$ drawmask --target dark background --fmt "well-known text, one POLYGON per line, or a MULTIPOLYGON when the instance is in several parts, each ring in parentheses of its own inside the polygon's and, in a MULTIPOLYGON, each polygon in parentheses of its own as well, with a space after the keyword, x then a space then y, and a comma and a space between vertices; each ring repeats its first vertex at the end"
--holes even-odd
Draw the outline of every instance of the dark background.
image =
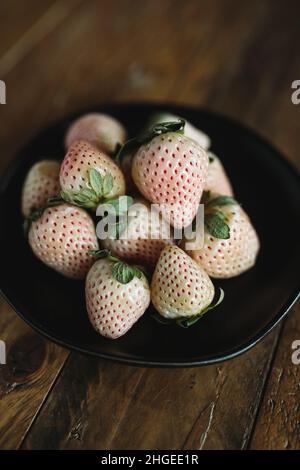
MULTIPOLYGON (((0 167, 1 171, 17 151, 44 126, 71 112, 106 102, 166 101, 204 107, 227 114, 252 127, 275 144, 293 164, 300 168, 300 107, 291 103, 291 83, 300 77, 300 3, 292 0, 263 1, 213 0, 112 0, 108 1, 78 0, 2 0, 0 6, 0 77, 7 85, 7 105, 0 105, 0 167)), ((299 307, 295 309, 286 322, 252 351, 227 363, 198 369, 145 369, 115 364, 69 352, 41 338, 22 322, 2 299, 0 306, 0 338, 6 341, 9 352, 7 366, 0 366, 0 448, 131 449, 145 448, 152 449, 235 449, 244 448, 267 449, 300 449, 300 420, 299 395, 300 367, 291 363, 291 343, 300 338, 299 307)))

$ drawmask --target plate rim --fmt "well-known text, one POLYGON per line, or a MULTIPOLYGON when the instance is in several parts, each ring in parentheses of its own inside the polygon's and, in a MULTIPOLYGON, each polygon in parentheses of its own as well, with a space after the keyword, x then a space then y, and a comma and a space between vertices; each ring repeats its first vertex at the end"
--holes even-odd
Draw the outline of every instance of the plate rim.
MULTIPOLYGON (((121 355, 93 351, 69 342, 57 336, 55 337, 30 319, 30 315, 26 315, 24 308, 20 308, 17 301, 11 301, 11 295, 1 287, 0 292, 3 297, 22 320, 40 334, 49 340, 61 346, 84 354, 125 364, 144 367, 168 367, 173 368, 192 367, 196 367, 220 363, 238 356, 246 352, 251 349, 268 335, 290 312, 300 298, 300 281, 297 287, 276 314, 267 324, 248 340, 241 345, 232 348, 227 352, 205 359, 182 361, 174 360, 136 359, 125 357, 121 355)), ((132 107, 133 108, 143 108, 147 107, 158 110, 167 109, 176 114, 181 114, 177 111, 199 113, 222 120, 232 126, 236 126, 242 129, 253 140, 266 147, 286 168, 299 182, 300 187, 300 174, 297 169, 269 140, 247 125, 225 114, 202 107, 166 102, 151 102, 147 101, 130 103, 125 101, 120 103, 114 102, 110 102, 99 103, 92 107, 90 106, 62 116, 59 120, 51 121, 44 127, 38 130, 35 135, 31 136, 17 152, 4 169, 0 178, 0 194, 4 193, 7 184, 17 165, 19 160, 19 156, 34 139, 42 132, 58 124, 62 121, 71 120, 87 112, 108 112, 104 109, 115 109, 132 107)))

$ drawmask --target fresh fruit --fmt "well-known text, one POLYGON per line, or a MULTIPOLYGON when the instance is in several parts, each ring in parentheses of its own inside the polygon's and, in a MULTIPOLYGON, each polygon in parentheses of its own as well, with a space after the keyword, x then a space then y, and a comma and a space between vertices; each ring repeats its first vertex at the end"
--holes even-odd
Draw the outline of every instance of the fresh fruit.
POLYGON ((215 292, 214 287, 209 277, 205 271, 179 247, 170 245, 164 248, 160 256, 152 279, 151 288, 151 298, 152 302, 159 314, 168 319, 177 319, 190 321, 193 323, 198 319, 211 307, 215 292))
POLYGON ((148 282, 145 276, 139 269, 128 265, 111 256, 107 252, 103 254, 108 257, 95 261, 86 278, 86 305, 89 318, 95 330, 103 336, 112 339, 118 338, 126 333, 143 314, 150 304, 150 291, 148 282))
POLYGON ((210 191, 211 193, 232 196, 233 194, 232 188, 230 182, 223 166, 219 158, 213 153, 209 152, 209 164, 207 176, 204 188, 205 191, 210 191))
POLYGON ((102 151, 97 149, 85 141, 75 141, 70 147, 62 163, 60 173, 60 182, 62 190, 61 195, 66 202, 73 203, 88 208, 96 209, 100 202, 109 199, 115 198, 125 193, 125 180, 122 172, 116 163, 107 155, 102 151))
MULTIPOLYGON (((206 150, 208 150, 211 144, 211 141, 208 135, 194 126, 192 124, 185 120, 185 124, 184 133, 185 136, 190 138, 197 142, 200 146, 206 150)), ((160 113, 154 114, 150 120, 150 124, 153 125, 160 123, 175 121, 180 121, 182 118, 167 112, 160 113)))
POLYGON ((60 189, 59 180, 60 162, 53 160, 42 160, 32 166, 26 176, 22 191, 22 198, 21 203, 22 213, 25 217, 29 216, 32 210, 42 208, 47 202, 48 198, 56 196, 60 189))
POLYGON ((259 248, 259 240, 255 230, 248 216, 238 203, 233 198, 225 196, 218 196, 211 199, 205 206, 205 223, 204 246, 198 250, 191 250, 186 252, 213 278, 229 278, 238 275, 251 268, 255 263, 259 248))
POLYGON ((123 144, 126 139, 126 132, 121 123, 114 118, 105 114, 97 113, 90 113, 85 115, 84 115, 72 123, 67 131, 65 138, 65 145, 67 149, 77 140, 84 140, 108 154, 113 153, 117 144, 123 144))
POLYGON ((84 209, 67 204, 62 204, 55 207, 49 207, 45 209, 37 220, 32 221, 28 235, 29 243, 34 253, 43 263, 64 275, 70 278, 77 279, 84 279, 94 260, 93 256, 88 251, 98 249, 98 243, 93 222, 88 213, 84 209))
POLYGON ((203 189, 208 169, 208 157, 206 152, 194 141, 177 132, 168 132, 153 138, 150 142, 142 145, 135 154, 132 165, 132 174, 134 182, 142 194, 151 202, 160 205, 162 215, 176 228, 180 229, 190 224, 197 212, 203 189))
POLYGON ((102 240, 102 246, 106 249, 110 250, 114 255, 131 262, 140 263, 147 266, 147 268, 153 269, 163 248, 168 244, 174 244, 174 240, 170 236, 169 226, 159 215, 154 212, 151 213, 150 204, 146 201, 138 198, 133 205, 129 208, 127 217, 128 223, 126 229, 120 235, 118 239, 108 238, 102 240))

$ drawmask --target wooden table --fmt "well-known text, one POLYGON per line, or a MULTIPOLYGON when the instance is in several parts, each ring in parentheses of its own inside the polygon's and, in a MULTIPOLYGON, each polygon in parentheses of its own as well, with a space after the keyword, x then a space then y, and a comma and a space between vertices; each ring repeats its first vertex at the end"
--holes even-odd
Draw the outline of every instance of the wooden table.
MULTIPOLYGON (((218 0, 197 1, 163 0, 69 0, 1 0, 0 77, 7 84, 7 104, 0 106, 1 171, 18 149, 46 124, 80 108, 111 101, 166 101, 203 106, 232 116, 252 127, 268 138, 296 165, 300 168, 300 107, 291 103, 291 82, 300 78, 300 3, 295 0, 258 1, 218 0)), ((290 344, 300 337, 299 305, 290 315, 287 321, 250 352, 223 364, 195 369, 147 369, 120 365, 70 352, 43 339, 22 322, 2 299, 0 319, 0 338, 6 341, 9 352, 9 365, 0 367, 0 449, 295 449, 300 448, 300 366, 292 365, 290 344)))

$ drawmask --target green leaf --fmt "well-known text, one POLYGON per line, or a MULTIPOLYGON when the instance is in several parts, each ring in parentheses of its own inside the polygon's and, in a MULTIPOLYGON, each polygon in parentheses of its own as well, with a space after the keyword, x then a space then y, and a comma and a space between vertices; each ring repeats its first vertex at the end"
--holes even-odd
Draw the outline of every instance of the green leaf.
POLYGON ((103 193, 103 179, 100 173, 94 168, 92 168, 89 172, 89 181, 92 189, 96 194, 98 197, 102 197, 103 193))
POLYGON ((107 200, 105 201, 105 205, 108 205, 108 209, 109 211, 109 206, 112 206, 114 208, 116 215, 118 215, 125 214, 133 203, 133 199, 131 196, 123 195, 124 196, 119 196, 118 198, 107 200))
POLYGON ((214 301, 208 306, 196 315, 189 317, 183 317, 179 319, 176 320, 177 325, 178 325, 184 328, 187 328, 195 324, 204 314, 218 306, 223 300, 225 295, 223 289, 220 288, 220 294, 218 300, 214 302, 214 301))
POLYGON ((113 178, 111 174, 106 174, 103 179, 103 194, 104 198, 106 196, 112 191, 113 187, 113 178))
POLYGON ((211 192, 209 191, 203 191, 201 201, 202 204, 207 204, 211 196, 211 192))
POLYGON ((29 230, 32 222, 38 220, 41 216, 46 208, 47 207, 43 207, 38 209, 34 208, 31 211, 31 212, 28 217, 24 219, 23 226, 23 230, 25 235, 27 236, 29 230))
POLYGON ((72 194, 71 194, 67 192, 61 191, 60 194, 61 197, 65 202, 74 203, 73 200, 72 194))
POLYGON ((169 132, 177 132, 183 134, 185 125, 185 121, 182 119, 178 119, 180 120, 175 121, 159 123, 154 125, 150 129, 136 137, 127 141, 119 150, 115 157, 118 163, 123 156, 136 150, 142 145, 151 141, 155 137, 162 134, 169 132))
POLYGON ((134 277, 136 277, 141 278, 142 274, 142 273, 137 267, 133 266, 131 266, 121 261, 115 263, 112 269, 112 274, 115 279, 119 282, 123 284, 126 284, 132 281, 134 277))
POLYGON ((221 195, 209 201, 208 206, 212 207, 213 206, 235 205, 239 203, 233 198, 233 197, 225 195, 221 195))
POLYGON ((207 230, 213 237, 221 239, 229 239, 230 237, 230 229, 229 227, 220 216, 220 214, 216 213, 209 213, 205 215, 205 219, 204 223, 207 230))
POLYGON ((92 255, 99 259, 105 258, 109 256, 110 256, 111 252, 108 250, 105 249, 101 250, 89 250, 88 252, 92 255))
POLYGON ((122 147, 122 144, 118 142, 115 147, 114 152, 113 150, 112 157, 115 158, 118 154, 119 152, 122 147))
POLYGON ((115 227, 116 231, 116 239, 118 240, 126 228, 127 224, 123 222, 119 221, 120 222, 117 222, 115 227))
POLYGON ((47 207, 51 207, 56 206, 64 202, 65 201, 60 195, 58 196, 48 198, 47 203, 47 207))

